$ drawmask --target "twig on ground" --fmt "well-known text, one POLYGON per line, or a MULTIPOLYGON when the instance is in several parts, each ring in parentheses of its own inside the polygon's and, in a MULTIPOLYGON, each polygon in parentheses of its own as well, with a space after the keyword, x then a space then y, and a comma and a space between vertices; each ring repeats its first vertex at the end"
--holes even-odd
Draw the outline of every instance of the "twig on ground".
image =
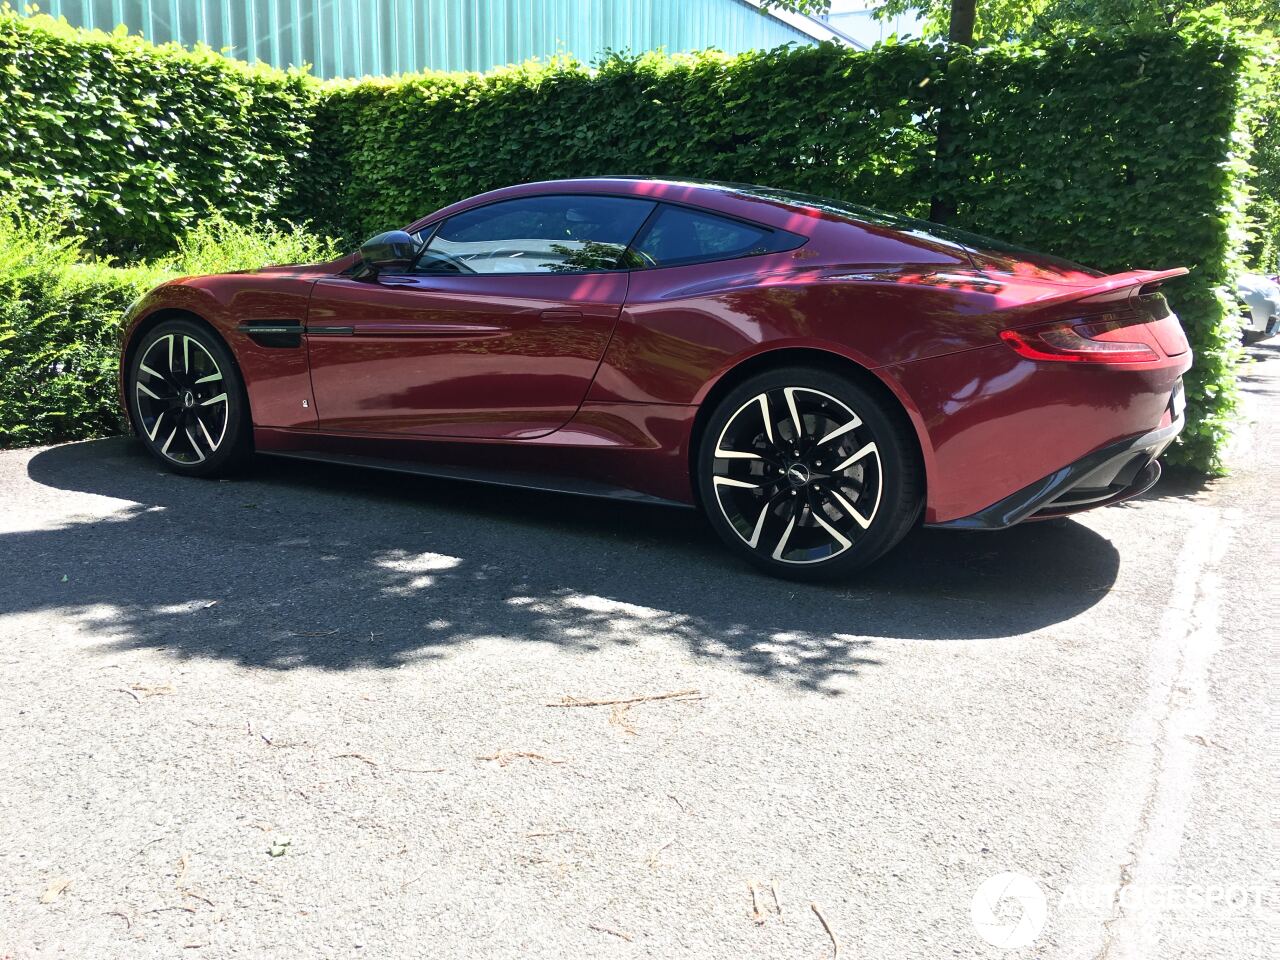
POLYGON ((247 733, 251 736, 256 735, 264 741, 268 746, 274 746, 273 741, 264 734, 259 731, 255 731, 252 722, 247 720, 246 723, 247 733))
POLYGON ((823 928, 831 940, 833 948, 832 960, 837 960, 840 954, 840 945, 838 940, 828 923, 816 904, 811 902, 811 909, 821 922, 823 928))
POLYGON ((308 743, 301 741, 293 741, 289 742, 279 741, 268 736, 260 731, 254 729, 251 721, 246 721, 247 732, 251 736, 256 736, 269 746, 280 749, 310 746, 308 743))
POLYGON ((211 907, 215 906, 211 900, 204 896, 189 889, 185 889, 182 891, 184 896, 199 900, 211 907))
POLYGON ((625 733, 631 735, 637 735, 636 728, 627 720, 627 713, 634 704, 617 704, 612 707, 608 723, 619 728, 625 733))
POLYGON ((752 881, 747 882, 748 887, 751 898, 752 912, 752 919, 758 925, 764 925, 765 919, 758 907, 756 892, 756 884, 752 881))
POLYGON ((165 684, 153 686, 148 686, 140 684, 132 684, 129 689, 132 692, 142 693, 145 697, 148 697, 172 694, 175 690, 171 685, 165 684))
POLYGON ((545 704, 549 707, 584 707, 613 706, 676 699, 689 700, 704 699, 705 695, 696 689, 686 689, 669 693, 609 699, 585 700, 566 695, 562 697, 561 701, 545 704))
POLYGON ((588 924, 588 929, 618 937, 628 942, 634 942, 633 937, 630 935, 614 929, 594 924, 588 924))
POLYGON ((356 753, 344 753, 346 754, 335 755, 332 759, 349 758, 354 759, 376 768, 380 765, 377 762, 363 755, 356 753))
POLYGON ((775 910, 778 916, 782 916, 782 912, 777 892, 776 880, 771 879, 770 884, 772 896, 773 900, 774 900, 775 910))
POLYGON ((170 911, 180 911, 194 914, 197 912, 195 908, 182 905, 175 905, 149 909, 143 912, 144 915, 153 914, 170 911))
POLYGON ((564 759, 547 757, 538 753, 523 751, 500 750, 489 756, 480 756, 475 759, 486 761, 497 761, 503 768, 516 759, 524 759, 535 760, 550 764, 562 764, 568 762, 564 759))
POLYGON ((61 877, 52 881, 43 892, 39 899, 41 903, 46 904, 52 903, 56 899, 70 886, 72 882, 71 878, 61 877))
POLYGON ((660 855, 674 843, 674 838, 669 839, 660 846, 647 858, 647 865, 652 869, 656 869, 660 855))
POLYGON ((569 833, 577 833, 578 831, 572 828, 565 828, 550 831, 529 833, 525 834, 525 838, 541 838, 559 835, 569 833))
POLYGON ((399 889, 403 892, 407 887, 423 877, 427 871, 424 871, 416 876, 402 883, 399 889))
POLYGON ((417 768, 391 767, 390 769, 397 772, 422 773, 437 773, 446 772, 445 768, 417 768))
POLYGON ((132 925, 131 918, 126 914, 120 911, 110 911, 103 914, 107 916, 117 916, 124 920, 126 924, 126 931, 130 930, 132 925))
POLYGON ((678 797, 672 794, 667 794, 668 797, 673 800, 683 813, 689 813, 685 807, 678 797))
POLYGON ((1199 734, 1195 735, 1184 735, 1185 739, 1202 746, 1216 748, 1227 752, 1231 752, 1230 748, 1223 745, 1202 735, 1199 734))
POLYGON ((136 702, 140 703, 141 699, 133 691, 126 688, 118 688, 117 692, 125 693, 132 697, 136 702))

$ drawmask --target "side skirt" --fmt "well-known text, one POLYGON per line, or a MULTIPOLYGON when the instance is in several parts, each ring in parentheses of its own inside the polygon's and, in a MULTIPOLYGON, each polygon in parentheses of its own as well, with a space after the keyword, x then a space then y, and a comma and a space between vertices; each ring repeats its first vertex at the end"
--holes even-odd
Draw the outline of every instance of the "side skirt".
POLYGON ((362 468, 442 479, 459 480, 495 486, 510 487, 660 506, 692 509, 694 505, 576 477, 549 475, 479 466, 465 467, 385 459, 361 455, 327 452, 264 450, 258 449, 260 455, 362 468))

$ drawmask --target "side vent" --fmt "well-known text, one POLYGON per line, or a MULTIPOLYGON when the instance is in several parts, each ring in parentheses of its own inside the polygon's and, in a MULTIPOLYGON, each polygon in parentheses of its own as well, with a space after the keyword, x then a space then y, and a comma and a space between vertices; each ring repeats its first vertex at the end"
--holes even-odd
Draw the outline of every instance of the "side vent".
POLYGON ((240 325, 237 330, 248 335, 254 342, 262 346, 272 348, 297 348, 301 346, 303 330, 302 322, 295 320, 256 320, 240 325))

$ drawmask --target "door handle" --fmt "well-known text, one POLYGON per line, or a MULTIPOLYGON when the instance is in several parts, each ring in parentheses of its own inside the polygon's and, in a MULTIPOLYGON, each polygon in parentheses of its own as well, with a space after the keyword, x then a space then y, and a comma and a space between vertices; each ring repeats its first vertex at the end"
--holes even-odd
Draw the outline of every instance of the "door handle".
POLYGON ((578 322, 582 320, 582 314, 580 310, 564 309, 549 309, 542 312, 541 317, 544 321, 557 323, 578 322))

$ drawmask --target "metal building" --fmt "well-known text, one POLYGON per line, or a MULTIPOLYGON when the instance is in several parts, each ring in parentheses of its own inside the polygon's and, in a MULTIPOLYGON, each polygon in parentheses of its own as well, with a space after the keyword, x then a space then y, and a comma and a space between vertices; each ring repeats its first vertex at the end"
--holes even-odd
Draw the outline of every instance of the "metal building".
POLYGON ((843 40, 839 32, 811 18, 762 11, 754 0, 40 0, 41 11, 66 19, 73 25, 109 30, 122 23, 155 42, 204 43, 233 57, 281 66, 311 64, 314 75, 327 78, 391 74, 424 70, 486 70, 494 66, 569 53, 589 63, 607 50, 645 51, 660 48, 673 52, 714 47, 732 53, 789 43, 807 44, 826 39, 843 40))

